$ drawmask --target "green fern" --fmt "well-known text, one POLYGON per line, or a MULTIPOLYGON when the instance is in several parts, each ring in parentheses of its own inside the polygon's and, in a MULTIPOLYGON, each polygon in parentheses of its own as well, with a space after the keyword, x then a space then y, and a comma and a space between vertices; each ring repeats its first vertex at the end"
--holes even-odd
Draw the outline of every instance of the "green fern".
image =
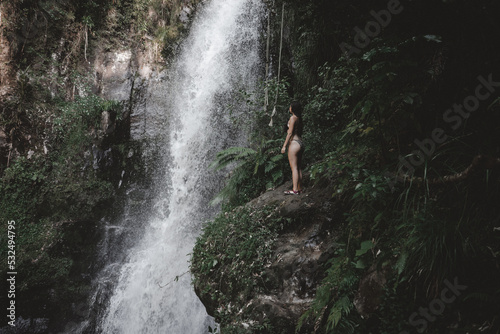
POLYGON ((258 152, 250 148, 242 147, 232 147, 225 150, 221 151, 217 153, 216 158, 209 166, 209 168, 216 170, 222 169, 226 167, 232 163, 241 162, 239 163, 244 163, 246 159, 255 156, 258 152))
POLYGON ((470 299, 479 301, 485 303, 493 303, 497 301, 500 294, 500 288, 498 291, 497 289, 494 293, 488 292, 473 292, 468 294, 464 297, 464 301, 468 300, 470 299))
POLYGON ((327 272, 327 276, 317 290, 315 298, 309 310, 304 313, 299 320, 297 327, 297 332, 301 329, 306 321, 311 320, 316 323, 316 327, 322 327, 328 332, 353 334, 356 326, 354 321, 350 318, 351 312, 354 306, 352 301, 359 278, 355 271, 353 264, 350 258, 346 256, 340 256, 329 261, 331 265, 327 272), (327 315, 326 319, 323 318, 327 315))
POLYGON ((341 296, 335 303, 330 312, 327 322, 327 331, 332 330, 338 326, 341 322, 342 317, 349 315, 353 307, 353 304, 349 298, 345 295, 341 296))
POLYGON ((284 170, 286 167, 286 156, 278 151, 282 139, 263 141, 259 147, 255 149, 243 147, 232 147, 217 153, 216 159, 208 166, 215 170, 221 170, 225 168, 232 168, 231 175, 225 186, 217 196, 212 201, 212 205, 225 200, 234 205, 239 204, 256 196, 259 192, 276 186, 284 181, 284 170))

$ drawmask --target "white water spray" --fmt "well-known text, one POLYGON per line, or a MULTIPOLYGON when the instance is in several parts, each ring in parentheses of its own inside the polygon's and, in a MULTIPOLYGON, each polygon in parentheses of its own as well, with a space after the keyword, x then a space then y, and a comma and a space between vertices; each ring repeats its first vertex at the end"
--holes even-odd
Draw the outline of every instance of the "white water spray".
POLYGON ((169 80, 159 83, 164 100, 160 103, 164 109, 168 132, 164 157, 168 185, 157 200, 160 210, 144 226, 144 234, 119 269, 119 276, 103 319, 98 320, 97 331, 104 333, 156 333, 189 334, 206 333, 211 320, 192 289, 189 274, 180 276, 188 271, 189 254, 204 221, 213 215, 213 209, 208 208, 208 202, 217 191, 220 183, 206 168, 216 152, 229 143, 230 122, 221 102, 237 88, 251 89, 256 83, 260 66, 259 51, 260 18, 264 8, 259 0, 213 0, 206 3, 193 23, 191 31, 176 62, 167 75, 169 80))

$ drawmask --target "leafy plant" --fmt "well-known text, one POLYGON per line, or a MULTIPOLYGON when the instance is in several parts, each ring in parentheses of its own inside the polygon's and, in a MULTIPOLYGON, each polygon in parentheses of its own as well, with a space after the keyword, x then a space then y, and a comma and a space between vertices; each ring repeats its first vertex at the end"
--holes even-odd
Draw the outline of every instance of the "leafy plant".
POLYGON ((351 312, 354 307, 352 301, 354 297, 355 288, 359 280, 359 276, 351 259, 346 253, 344 249, 340 249, 332 259, 328 263, 329 267, 325 278, 317 289, 315 298, 310 308, 301 316, 297 328, 297 332, 301 329, 305 322, 312 318, 312 322, 315 323, 315 330, 323 332, 354 333, 357 326, 355 317, 351 312))
POLYGON ((278 185, 284 181, 284 171, 286 167, 286 156, 277 151, 280 146, 281 140, 269 140, 264 142, 256 149, 240 147, 233 147, 217 153, 216 158, 209 167, 218 170, 222 169, 232 165, 231 175, 226 185, 213 201, 214 202, 226 200, 233 205, 247 201, 260 192, 278 185))
POLYGON ((397 228, 401 239, 405 241, 402 244, 402 253, 399 258, 398 266, 400 271, 405 275, 405 279, 414 279, 418 278, 427 288, 426 293, 431 295, 435 293, 441 282, 452 274, 457 272, 457 265, 465 259, 471 257, 473 251, 473 247, 468 236, 464 230, 464 226, 467 230, 467 222, 458 223, 455 221, 443 220, 435 218, 424 213, 415 213, 414 218, 403 221, 397 228))
MULTIPOLYGON (((202 235, 197 239, 192 255, 190 268, 194 278, 193 284, 207 302, 217 305, 217 312, 215 316, 221 327, 221 333, 233 322, 234 318, 242 316, 239 310, 243 308, 249 296, 257 291, 265 289, 265 278, 264 269, 271 261, 273 243, 276 239, 278 231, 282 229, 286 222, 280 216, 276 217, 274 209, 266 208, 256 211, 248 207, 240 207, 231 211, 221 213, 204 227, 202 235)), ((249 330, 240 329, 249 334, 249 330)))

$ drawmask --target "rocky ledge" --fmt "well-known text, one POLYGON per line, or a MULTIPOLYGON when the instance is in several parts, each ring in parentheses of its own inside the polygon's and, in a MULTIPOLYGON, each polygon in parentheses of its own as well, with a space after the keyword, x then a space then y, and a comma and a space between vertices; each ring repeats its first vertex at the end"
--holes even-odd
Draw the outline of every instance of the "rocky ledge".
MULTIPOLYGON (((262 266, 263 270, 253 274, 256 278, 255 287, 243 297, 241 293, 230 292, 220 284, 235 285, 230 279, 222 281, 226 283, 214 282, 207 282, 207 276, 198 276, 195 268, 195 290, 207 308, 208 313, 214 316, 221 325, 221 329, 232 328, 246 329, 250 332, 294 333, 300 317, 311 305, 317 289, 325 275, 326 262, 331 258, 339 246, 337 242, 344 226, 342 211, 337 201, 332 200, 332 187, 314 185, 306 180, 306 189, 301 195, 284 195, 284 191, 291 187, 290 183, 266 192, 239 209, 257 213, 271 210, 274 218, 285 222, 270 243, 270 255, 262 266), (214 297, 213 291, 225 293, 227 305, 220 305, 223 299, 214 297), (207 285, 217 286, 213 289, 206 289, 207 285)), ((310 334, 313 324, 303 324, 301 332, 310 334)), ((235 267, 225 261, 222 272, 226 272, 235 267)), ((197 267, 196 253, 192 264, 197 267)), ((218 275, 209 276, 215 280, 218 275)), ((233 222, 237 226, 239 222, 233 222)), ((220 258, 226 258, 223 254, 220 258)), ((266 223, 265 217, 262 222, 266 223)), ((255 258, 247 262, 252 262, 255 258)))

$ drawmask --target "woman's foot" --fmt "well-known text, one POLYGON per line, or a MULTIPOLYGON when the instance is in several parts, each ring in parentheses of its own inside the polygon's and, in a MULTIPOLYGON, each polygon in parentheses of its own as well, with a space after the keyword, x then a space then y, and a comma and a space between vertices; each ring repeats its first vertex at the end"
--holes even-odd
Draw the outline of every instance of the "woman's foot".
POLYGON ((285 191, 284 194, 287 195, 298 195, 302 192, 301 191, 287 190, 289 191, 285 191))

